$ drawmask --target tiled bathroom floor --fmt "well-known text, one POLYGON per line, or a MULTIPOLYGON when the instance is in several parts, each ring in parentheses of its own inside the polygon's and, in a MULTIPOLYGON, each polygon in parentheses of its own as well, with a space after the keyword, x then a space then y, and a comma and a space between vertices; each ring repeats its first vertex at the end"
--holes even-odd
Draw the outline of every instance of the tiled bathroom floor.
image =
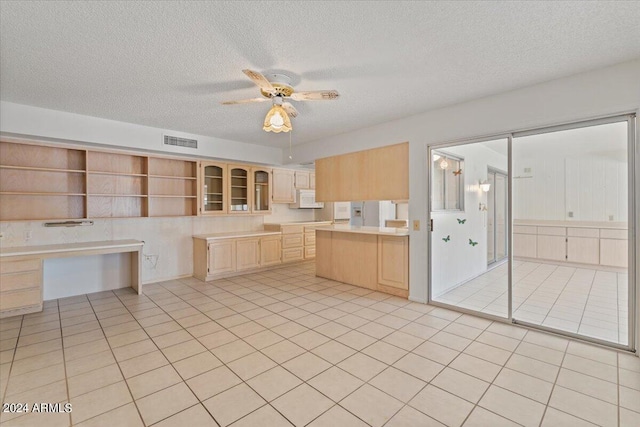
POLYGON ((2 426, 18 425, 59 426, 217 426, 439 426, 638 426, 640 422, 640 358, 626 354, 418 303, 315 277, 313 262, 207 283, 190 278, 145 286, 141 297, 126 289, 46 302, 44 312, 1 320, 0 370, 2 401, 15 403, 54 402, 72 403, 72 413, 1 414, 2 426))
MULTIPOLYGON (((513 318, 531 323, 542 325, 622 344, 628 344, 628 274, 592 269, 571 267, 515 260, 514 264, 513 281, 513 318)), ((440 296, 436 300, 461 307, 504 317, 507 317, 507 264, 503 263, 497 267, 478 277, 440 296)))

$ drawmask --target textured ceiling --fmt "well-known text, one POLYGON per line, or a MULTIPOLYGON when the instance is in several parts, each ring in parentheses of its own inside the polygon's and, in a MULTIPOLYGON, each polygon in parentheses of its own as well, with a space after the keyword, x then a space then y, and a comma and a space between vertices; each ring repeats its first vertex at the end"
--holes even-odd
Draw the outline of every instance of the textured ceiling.
POLYGON ((223 106, 218 102, 259 96, 257 88, 240 72, 245 68, 288 71, 299 90, 337 89, 342 95, 337 101, 295 103, 301 115, 293 121, 293 144, 307 142, 440 107, 640 57, 640 2, 565 2, 559 1, 497 2, 484 1, 460 2, 340 2, 300 1, 292 2, 62 1, 1 1, 0 6, 0 98, 5 101, 258 144, 286 146, 289 135, 266 134, 260 127, 269 103, 223 106))

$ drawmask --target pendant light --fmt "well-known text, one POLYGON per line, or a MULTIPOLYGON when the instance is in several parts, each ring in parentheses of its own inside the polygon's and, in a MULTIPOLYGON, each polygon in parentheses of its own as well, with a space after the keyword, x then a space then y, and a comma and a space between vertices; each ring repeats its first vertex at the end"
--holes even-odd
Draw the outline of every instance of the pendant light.
POLYGON ((282 99, 279 97, 275 97, 273 105, 267 114, 264 121, 263 128, 264 131, 277 133, 284 132, 290 132, 292 128, 290 119, 287 113, 282 106, 282 99))

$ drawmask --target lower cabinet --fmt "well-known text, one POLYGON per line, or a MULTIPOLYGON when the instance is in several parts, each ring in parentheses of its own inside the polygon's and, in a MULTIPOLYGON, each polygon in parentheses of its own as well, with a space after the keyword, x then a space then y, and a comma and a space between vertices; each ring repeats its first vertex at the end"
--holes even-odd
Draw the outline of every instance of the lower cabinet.
POLYGON ((220 238, 194 237, 194 277, 204 281, 231 276, 245 272, 282 263, 281 234, 263 236, 234 238, 230 237, 220 238))
POLYGON ((208 262, 207 275, 220 275, 235 272, 236 270, 236 244, 234 240, 223 240, 219 241, 215 241, 208 244, 208 262))
POLYGON ((566 261, 566 236, 557 236, 537 235, 537 258, 552 260, 557 260, 566 261))
POLYGON ((567 261, 572 262, 590 264, 598 264, 600 261, 600 242, 599 238, 575 237, 567 237, 567 261))
POLYGON ((0 264, 0 318, 41 311, 43 305, 42 290, 43 272, 41 259, 24 259, 26 260, 6 261, 3 260, 0 264))
POLYGON ((239 271, 257 268, 261 266, 260 259, 260 238, 249 238, 247 239, 240 239, 236 240, 236 271, 239 271))

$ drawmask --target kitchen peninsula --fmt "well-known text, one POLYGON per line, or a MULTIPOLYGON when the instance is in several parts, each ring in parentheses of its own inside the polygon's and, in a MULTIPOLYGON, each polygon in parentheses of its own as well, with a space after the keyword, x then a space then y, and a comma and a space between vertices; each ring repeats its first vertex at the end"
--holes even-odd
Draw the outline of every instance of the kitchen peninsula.
POLYGON ((409 241, 409 234, 407 229, 381 227, 359 227, 347 225, 332 225, 316 228, 316 275, 322 277, 407 298, 409 291, 409 259, 408 255, 409 241))

